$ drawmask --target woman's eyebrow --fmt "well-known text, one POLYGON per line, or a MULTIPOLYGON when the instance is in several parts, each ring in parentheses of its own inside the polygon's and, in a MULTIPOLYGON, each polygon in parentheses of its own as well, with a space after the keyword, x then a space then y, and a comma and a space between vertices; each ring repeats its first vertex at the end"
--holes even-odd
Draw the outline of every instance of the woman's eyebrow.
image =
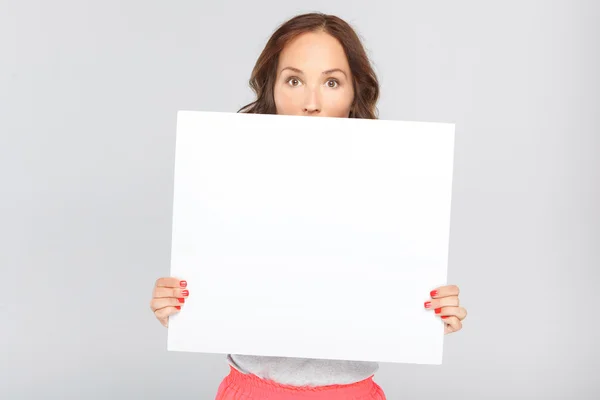
MULTIPOLYGON (((339 68, 334 68, 322 72, 323 76, 324 75, 330 74, 334 72, 339 72, 343 74, 347 77, 347 76, 346 72, 339 68)), ((293 67, 285 67, 279 72, 282 72, 287 69, 295 72, 299 74, 303 74, 303 71, 297 68, 293 67)))
POLYGON ((299 74, 304 74, 302 73, 304 72, 299 69, 292 67, 287 67, 283 68, 280 72, 282 72, 286 70, 286 69, 289 70, 293 71, 299 74))
POLYGON ((335 68, 333 69, 327 70, 322 73, 323 74, 325 75, 330 74, 334 72, 339 72, 343 74, 343 75, 347 77, 347 76, 346 72, 341 69, 337 68, 335 68))

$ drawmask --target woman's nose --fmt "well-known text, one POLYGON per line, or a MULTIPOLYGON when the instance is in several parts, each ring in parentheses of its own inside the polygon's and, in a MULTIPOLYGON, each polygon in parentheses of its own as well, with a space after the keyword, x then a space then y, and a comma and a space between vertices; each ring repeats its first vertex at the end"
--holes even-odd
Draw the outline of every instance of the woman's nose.
POLYGON ((308 88, 307 90, 304 107, 303 108, 303 112, 310 115, 317 114, 321 112, 321 106, 320 95, 318 89, 308 88))

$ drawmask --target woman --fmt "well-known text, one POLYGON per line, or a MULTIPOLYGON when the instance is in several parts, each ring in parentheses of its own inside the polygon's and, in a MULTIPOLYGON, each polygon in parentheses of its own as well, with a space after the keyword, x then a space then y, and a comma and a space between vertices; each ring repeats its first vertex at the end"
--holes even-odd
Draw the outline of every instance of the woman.
MULTIPOLYGON (((379 95, 379 83, 358 36, 348 24, 335 16, 313 13, 294 17, 279 27, 269 40, 257 61, 250 80, 250 85, 256 95, 256 100, 241 108, 240 112, 251 113, 376 119, 376 105, 379 95)), ((297 399, 386 399, 383 391, 372 379, 378 368, 378 363, 237 355, 231 354, 227 356, 231 372, 221 383, 215 400, 256 399, 288 400, 297 399)), ((168 326, 168 317, 180 311, 189 293, 185 282, 173 277, 157 279, 150 307, 164 327, 168 326)), ((433 289, 423 307, 434 310, 434 316, 444 318, 446 334, 460 330, 467 311, 459 305, 459 289, 455 285, 433 289)))

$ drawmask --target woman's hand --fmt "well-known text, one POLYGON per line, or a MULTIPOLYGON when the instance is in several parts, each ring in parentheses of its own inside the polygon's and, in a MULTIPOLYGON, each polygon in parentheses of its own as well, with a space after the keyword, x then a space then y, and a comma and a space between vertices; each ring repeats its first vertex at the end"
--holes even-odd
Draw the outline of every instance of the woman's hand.
POLYGON ((189 291, 185 289, 187 285, 187 281, 172 277, 164 277, 157 280, 153 291, 153 295, 150 304, 151 309, 163 326, 168 327, 168 317, 180 311, 182 306, 189 295, 189 291))
POLYGON ((466 308, 460 307, 459 300, 459 288, 455 285, 450 285, 448 286, 443 286, 431 291, 430 294, 432 300, 425 302, 425 308, 434 310, 436 315, 441 317, 445 324, 444 334, 456 332, 462 328, 462 322, 467 316, 466 308))

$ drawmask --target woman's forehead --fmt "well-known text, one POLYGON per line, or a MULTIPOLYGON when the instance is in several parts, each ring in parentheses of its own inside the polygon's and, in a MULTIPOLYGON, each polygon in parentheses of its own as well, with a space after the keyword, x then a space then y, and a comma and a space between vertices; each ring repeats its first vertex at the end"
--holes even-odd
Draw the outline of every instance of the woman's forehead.
POLYGON ((343 47, 336 38, 324 32, 309 32, 301 35, 289 42, 282 51, 279 58, 279 69, 290 67, 300 69, 312 67, 318 67, 323 71, 338 68, 348 70, 348 62, 343 47))

